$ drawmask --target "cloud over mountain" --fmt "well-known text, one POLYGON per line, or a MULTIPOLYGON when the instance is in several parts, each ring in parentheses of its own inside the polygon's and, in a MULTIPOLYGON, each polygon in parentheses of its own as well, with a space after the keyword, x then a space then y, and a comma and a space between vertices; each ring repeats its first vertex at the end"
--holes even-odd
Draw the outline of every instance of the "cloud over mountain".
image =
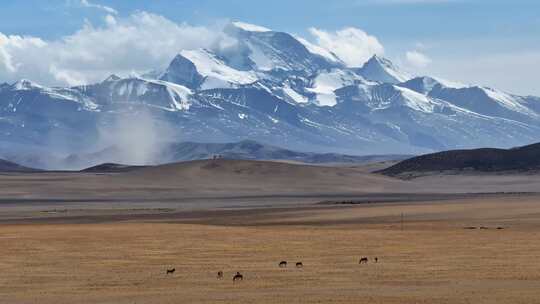
POLYGON ((112 73, 122 74, 139 73, 164 66, 179 50, 201 48, 223 48, 235 43, 233 39, 224 34, 219 25, 205 26, 192 26, 184 23, 178 24, 161 16, 145 12, 137 12, 126 18, 118 18, 111 15, 106 16, 104 25, 97 26, 88 22, 77 32, 61 39, 50 41, 35 37, 0 34, 0 79, 7 81, 15 81, 21 78, 31 78, 38 82, 49 85, 75 85, 94 82, 102 79, 112 73))
MULTIPOLYGON (((83 27, 75 33, 56 40, 46 40, 38 37, 0 34, 0 80, 12 82, 24 77, 46 85, 78 85, 99 81, 111 74, 125 75, 146 73, 150 70, 163 68, 179 51, 203 48, 214 50, 229 49, 232 53, 236 44, 236 38, 224 32, 224 24, 214 24, 203 26, 195 26, 185 23, 176 23, 162 16, 142 11, 137 12, 127 17, 117 17, 115 9, 82 0, 82 5, 107 11, 103 24, 96 25, 86 21, 83 27)), ((349 27, 334 32, 316 28, 308 29, 315 41, 309 44, 321 52, 332 53, 349 66, 359 66, 375 54, 383 54, 384 48, 376 38, 357 28, 349 27)), ((307 45, 307 40, 300 38, 307 45)))
POLYGON ((382 55, 384 52, 384 48, 377 38, 368 34, 362 30, 354 27, 349 27, 333 32, 312 27, 309 29, 310 33, 314 36, 319 46, 334 53, 344 62, 349 66, 354 67, 360 66, 374 55, 382 55))
POLYGON ((406 59, 407 61, 412 67, 417 68, 424 68, 428 66, 432 61, 428 56, 418 51, 409 51, 407 52, 406 53, 406 59))

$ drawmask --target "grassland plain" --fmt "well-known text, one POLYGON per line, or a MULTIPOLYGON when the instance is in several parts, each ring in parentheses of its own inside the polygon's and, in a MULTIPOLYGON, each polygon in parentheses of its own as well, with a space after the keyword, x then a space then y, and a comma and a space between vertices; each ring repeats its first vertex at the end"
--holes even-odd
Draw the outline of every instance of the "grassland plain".
POLYGON ((86 224, 46 223, 0 224, 0 303, 540 303, 540 197, 533 195, 497 195, 492 197, 416 203, 380 204, 310 208, 301 207, 284 209, 278 212, 261 209, 255 213, 246 211, 230 212, 217 217, 215 213, 200 212, 195 218, 166 217, 154 220, 137 219, 86 224), (243 282, 232 283, 232 276, 237 270, 246 277, 243 282), (358 259, 364 255, 371 259, 367 265, 358 265, 358 259), (283 259, 290 262, 284 270, 276 265, 283 259), (226 277, 220 281, 216 277, 218 270, 224 271, 226 277), (176 267, 174 275, 165 275, 165 269, 176 267), (293 266, 298 260, 305 264, 301 270, 293 266), (405 214, 403 231, 400 222, 400 213, 405 214), (380 258, 378 263, 373 262, 374 257, 380 258), (472 226, 478 229, 463 229, 472 226))

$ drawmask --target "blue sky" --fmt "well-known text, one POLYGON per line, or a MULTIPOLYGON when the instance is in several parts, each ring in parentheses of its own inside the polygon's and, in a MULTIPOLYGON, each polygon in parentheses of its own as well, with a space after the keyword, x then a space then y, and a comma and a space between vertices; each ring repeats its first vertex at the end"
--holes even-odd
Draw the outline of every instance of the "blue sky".
POLYGON ((339 1, 307 0, 288 1, 282 0, 267 1, 231 0, 156 0, 152 1, 132 0, 115 1, 105 0, 52 0, 48 1, 32 0, 3 0, 0 5, 0 33, 6 36, 14 35, 37 37, 48 43, 61 40, 72 35, 88 24, 97 28, 106 26, 105 16, 110 15, 119 20, 129 18, 138 12, 147 12, 179 24, 214 29, 215 25, 230 20, 239 20, 312 38, 308 28, 313 27, 330 32, 337 31, 345 27, 355 27, 376 38, 384 48, 384 55, 410 71, 419 74, 430 74, 451 80, 492 86, 516 93, 540 95, 540 86, 538 74, 540 70, 540 1, 462 0, 343 0, 339 1), (426 61, 415 65, 407 57, 407 52, 421 54, 426 61))

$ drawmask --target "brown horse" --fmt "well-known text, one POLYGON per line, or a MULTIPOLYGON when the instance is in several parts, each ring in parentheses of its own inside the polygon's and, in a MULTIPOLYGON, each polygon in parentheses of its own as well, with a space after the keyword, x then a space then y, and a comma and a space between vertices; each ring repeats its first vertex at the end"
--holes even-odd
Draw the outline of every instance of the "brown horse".
POLYGON ((173 269, 167 269, 166 274, 168 275, 169 274, 173 274, 175 272, 175 268, 171 268, 173 269))
POLYGON ((282 268, 286 267, 287 266, 287 262, 286 261, 282 261, 279 263, 279 267, 282 268))
POLYGON ((366 263, 367 265, 368 261, 368 258, 367 257, 363 257, 359 260, 359 264, 366 263))
POLYGON ((217 279, 223 279, 223 271, 218 271, 217 275, 217 279))
POLYGON ((237 281, 238 280, 242 280, 243 282, 243 275, 238 272, 237 272, 235 276, 233 278, 233 282, 237 281))

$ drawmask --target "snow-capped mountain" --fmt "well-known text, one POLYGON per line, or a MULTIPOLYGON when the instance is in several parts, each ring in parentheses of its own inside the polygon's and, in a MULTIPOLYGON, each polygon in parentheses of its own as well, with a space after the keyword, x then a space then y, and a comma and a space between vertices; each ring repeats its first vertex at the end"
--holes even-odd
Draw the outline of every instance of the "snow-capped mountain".
POLYGON ((482 146, 507 147, 517 146, 540 140, 540 98, 510 94, 486 87, 456 84, 431 77, 411 77, 385 58, 374 56, 360 68, 348 67, 332 53, 295 36, 240 22, 233 22, 225 30, 238 42, 232 47, 215 50, 205 49, 179 50, 166 69, 141 76, 124 78, 112 75, 100 83, 64 88, 48 88, 24 79, 13 84, 0 84, 0 151, 36 148, 71 153, 103 148, 96 145, 106 133, 114 134, 113 126, 120 120, 134 123, 135 142, 139 141, 164 142, 192 140, 199 142, 227 142, 251 139, 292 149, 353 154, 418 153, 451 148, 470 148, 482 146), (158 122, 145 126, 147 116, 158 122), (158 125, 167 126, 164 132, 158 125))
POLYGON ((400 71, 390 60, 374 55, 361 67, 355 70, 355 72, 367 79, 379 82, 396 84, 402 82, 406 81, 411 78, 405 73, 400 71))

